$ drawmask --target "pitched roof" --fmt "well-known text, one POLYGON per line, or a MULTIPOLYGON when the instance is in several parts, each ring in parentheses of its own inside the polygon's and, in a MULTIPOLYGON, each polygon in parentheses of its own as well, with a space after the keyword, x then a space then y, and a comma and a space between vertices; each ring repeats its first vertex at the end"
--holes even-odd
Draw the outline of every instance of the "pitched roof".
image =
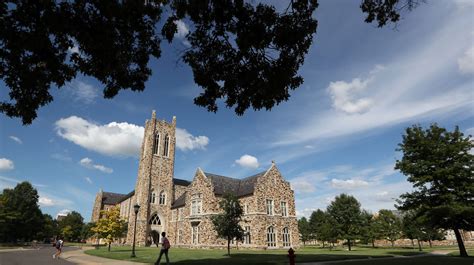
POLYGON ((181 179, 173 178, 173 184, 176 185, 184 186, 188 186, 192 183, 189 181, 181 179))
POLYGON ((214 174, 210 173, 204 173, 211 181, 214 187, 214 193, 217 195, 223 195, 227 193, 231 193, 238 197, 241 197, 253 194, 257 180, 260 177, 264 175, 267 172, 265 171, 243 179, 237 179, 229 177, 214 174))
POLYGON ((110 205, 114 205, 120 202, 127 196, 126 194, 122 194, 109 192, 103 192, 102 198, 103 204, 110 205))
POLYGON ((186 192, 184 192, 179 198, 172 203, 171 208, 172 209, 178 208, 184 206, 185 204, 185 200, 186 192))

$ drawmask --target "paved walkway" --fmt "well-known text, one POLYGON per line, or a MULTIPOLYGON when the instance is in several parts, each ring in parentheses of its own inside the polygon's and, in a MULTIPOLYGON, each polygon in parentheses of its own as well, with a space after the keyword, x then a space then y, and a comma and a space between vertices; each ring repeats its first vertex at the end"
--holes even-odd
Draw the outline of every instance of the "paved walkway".
POLYGON ((72 251, 70 251, 63 253, 63 259, 64 259, 75 264, 92 265, 103 265, 101 264, 108 265, 143 265, 144 263, 117 260, 104 258, 88 255, 84 253, 85 250, 92 249, 92 247, 85 247, 85 248, 72 251))

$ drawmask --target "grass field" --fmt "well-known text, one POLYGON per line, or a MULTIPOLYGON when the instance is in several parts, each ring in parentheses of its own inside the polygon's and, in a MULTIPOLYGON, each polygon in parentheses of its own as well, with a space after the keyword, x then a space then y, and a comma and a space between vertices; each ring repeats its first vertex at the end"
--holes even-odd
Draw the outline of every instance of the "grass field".
MULTIPOLYGON (((353 259, 364 259, 364 261, 350 264, 386 265, 399 264, 407 265, 416 264, 430 264, 439 265, 460 264, 473 265, 474 258, 463 259, 456 257, 421 257, 390 260, 385 259, 377 261, 378 258, 398 256, 404 257, 425 254, 429 252, 420 252, 416 249, 404 248, 382 248, 356 247, 350 252, 341 248, 330 251, 329 249, 323 249, 316 247, 305 247, 296 251, 296 263, 353 259)), ((188 249, 172 248, 170 251, 170 259, 172 264, 207 265, 218 265, 216 264, 235 265, 239 264, 252 265, 262 264, 269 265, 279 265, 288 264, 287 251, 283 250, 262 250, 258 251, 252 250, 231 250, 231 257, 225 256, 226 250, 188 249)), ((98 249, 87 250, 86 253, 92 255, 115 259, 136 261, 146 263, 153 263, 156 259, 159 253, 159 249, 155 248, 136 248, 136 258, 130 258, 131 248, 127 247, 113 247, 109 253, 105 247, 98 249)), ((430 250, 445 250, 456 251, 456 248, 434 248, 430 250)))

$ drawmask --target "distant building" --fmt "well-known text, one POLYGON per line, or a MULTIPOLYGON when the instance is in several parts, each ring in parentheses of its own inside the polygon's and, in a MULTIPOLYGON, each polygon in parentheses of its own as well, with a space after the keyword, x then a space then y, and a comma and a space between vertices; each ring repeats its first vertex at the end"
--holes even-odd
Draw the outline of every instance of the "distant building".
POLYGON ((58 213, 56 217, 56 219, 58 222, 64 219, 68 214, 69 213, 58 213))
POLYGON ((225 193, 232 193, 238 197, 243 207, 244 215, 241 225, 246 232, 244 241, 238 246, 252 248, 286 248, 299 246, 299 235, 295 210, 294 193, 289 184, 283 177, 274 163, 265 171, 243 179, 238 179, 205 172, 198 167, 192 181, 174 178, 174 171, 176 118, 173 117, 172 123, 157 119, 154 111, 151 120, 146 122, 135 190, 127 194, 120 194, 100 191, 96 196, 92 214, 92 221, 97 221, 100 217, 100 210, 118 206, 122 217, 129 222, 128 233, 124 243, 132 243, 134 218, 133 206, 137 203, 141 206, 138 214, 136 239, 138 244, 148 246, 159 242, 161 232, 166 231, 171 244, 187 247, 222 247, 226 245, 226 240, 218 239, 210 218, 220 212, 219 203, 225 193))

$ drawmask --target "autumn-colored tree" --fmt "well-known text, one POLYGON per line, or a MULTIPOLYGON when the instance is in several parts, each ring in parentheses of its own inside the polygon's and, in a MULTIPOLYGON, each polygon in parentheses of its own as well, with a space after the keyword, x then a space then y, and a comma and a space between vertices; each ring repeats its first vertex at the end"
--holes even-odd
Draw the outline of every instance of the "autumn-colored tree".
POLYGON ((108 245, 108 251, 110 251, 111 245, 114 239, 122 237, 126 231, 127 227, 127 223, 122 219, 120 217, 120 211, 119 207, 117 207, 107 210, 102 210, 100 214, 101 214, 101 218, 97 221, 95 225, 91 230, 97 234, 99 238, 104 238, 108 245))

